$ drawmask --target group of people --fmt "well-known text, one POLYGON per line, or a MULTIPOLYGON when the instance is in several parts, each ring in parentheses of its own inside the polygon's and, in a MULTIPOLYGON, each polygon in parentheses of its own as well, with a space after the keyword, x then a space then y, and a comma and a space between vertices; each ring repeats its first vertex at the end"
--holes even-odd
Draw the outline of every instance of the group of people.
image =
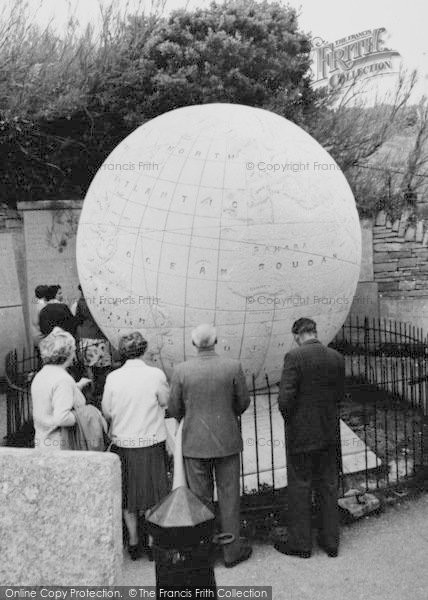
MULTIPOLYGON (((100 409, 108 424, 111 451, 119 456, 122 468, 123 514, 129 537, 129 553, 134 561, 145 552, 150 556, 143 514, 168 493, 165 409, 169 417, 183 420, 182 447, 187 485, 205 503, 213 509, 214 479, 216 483, 221 530, 234 535, 234 541, 223 548, 225 567, 232 567, 250 558, 253 549, 240 537, 240 457, 243 447, 238 418, 249 407, 250 399, 241 363, 216 353, 217 334, 213 325, 203 324, 192 330, 192 341, 196 351, 195 357, 174 367, 169 383, 162 370, 147 364, 143 359, 148 344, 139 331, 124 335, 118 345, 123 365, 107 375, 100 409)), ((344 392, 344 360, 340 354, 322 344, 317 337, 316 323, 307 317, 294 322, 292 332, 297 346, 285 355, 278 400, 279 409, 285 421, 288 483, 288 539, 275 542, 275 549, 285 554, 309 559, 312 549, 312 493, 316 496, 318 511, 318 545, 331 557, 337 556, 339 540, 337 496, 340 450, 338 406, 344 392)), ((31 383, 36 444, 39 448, 58 449, 62 447, 64 431, 76 423, 75 410, 85 401, 81 391, 82 382, 77 383, 66 373, 76 350, 74 336, 57 327, 40 342, 40 352, 44 365, 31 383)))
POLYGON ((109 343, 93 318, 80 285, 78 287, 80 297, 68 306, 64 300, 61 285, 40 285, 35 288, 35 304, 32 316, 32 336, 34 345, 39 347, 42 340, 48 336, 56 326, 71 334, 77 341, 77 350, 81 366, 88 377, 93 383, 93 392, 92 397, 95 404, 99 404, 106 376, 111 367, 111 351, 109 343))

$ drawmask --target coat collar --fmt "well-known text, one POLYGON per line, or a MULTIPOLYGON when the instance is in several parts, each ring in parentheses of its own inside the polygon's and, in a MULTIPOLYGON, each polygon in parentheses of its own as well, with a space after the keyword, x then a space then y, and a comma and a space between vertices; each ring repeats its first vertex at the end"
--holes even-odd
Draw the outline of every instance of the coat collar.
POLYGON ((301 345, 304 345, 316 343, 320 344, 321 342, 316 338, 311 338, 313 339, 309 339, 303 342, 301 345))
POLYGON ((212 349, 202 349, 198 351, 195 358, 199 358, 214 357, 218 356, 218 355, 213 347, 212 349))
POLYGON ((147 366, 144 361, 138 358, 136 359, 127 359, 123 366, 132 367, 137 367, 147 366))

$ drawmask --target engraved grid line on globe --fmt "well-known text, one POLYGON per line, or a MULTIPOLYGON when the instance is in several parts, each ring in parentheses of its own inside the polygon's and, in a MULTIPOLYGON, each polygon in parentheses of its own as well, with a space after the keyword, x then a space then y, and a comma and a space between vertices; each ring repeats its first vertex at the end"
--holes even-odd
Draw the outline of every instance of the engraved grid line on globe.
MULTIPOLYGON (((198 187, 196 192, 196 196, 192 218, 191 230, 190 235, 190 242, 187 255, 186 274, 186 280, 184 298, 183 303, 184 307, 183 328, 183 347, 184 361, 186 356, 186 321, 187 301, 188 287, 187 283, 189 279, 189 273, 191 250, 192 245, 194 236, 194 226, 196 215, 197 205, 197 201, 199 197, 200 191, 200 186, 206 166, 207 162, 204 162, 201 172, 200 179, 198 183, 198 187)), ((212 138, 208 147, 207 154, 212 146, 214 142, 214 138, 212 138)))
MULTIPOLYGON (((290 248, 282 246, 281 250, 285 252, 291 252, 324 258, 324 257, 353 265, 359 264, 355 261, 335 256, 329 256, 325 253, 319 253, 312 251, 307 251, 295 247, 290 248)), ((291 221, 289 222, 274 222, 275 226, 304 224, 306 225, 311 224, 316 225, 331 224, 331 221, 303 221, 299 222, 291 221)), ((274 245, 278 245, 282 240, 275 243, 267 243, 259 241, 239 240, 239 244, 264 247, 268 248, 274 245)), ((187 233, 187 229, 180 228, 168 229, 168 233, 180 235, 184 237, 188 237, 187 233)), ((125 229, 134 230, 141 234, 141 226, 124 225, 122 224, 119 229, 125 229)), ((153 229, 144 229, 145 235, 152 233, 156 234, 165 230, 153 229)), ((141 205, 141 207, 168 212, 167 210, 149 205, 141 205)), ((202 236, 194 233, 192 237, 204 239, 216 239, 206 235, 202 236)), ((241 227, 246 228, 247 224, 243 223, 234 225, 235 229, 241 227)), ((180 246, 190 247, 185 244, 179 243, 169 242, 170 244, 180 246)), ((224 248, 223 252, 228 253, 233 253, 236 251, 224 248)), ((205 249, 205 247, 192 245, 193 248, 205 249)), ((193 216, 193 213, 179 213, 188 216, 193 216)), ((234 241, 234 240, 226 238, 222 238, 223 241, 234 241)), ((209 215, 204 215, 204 218, 210 218, 209 215)), ((82 220, 82 224, 91 224, 91 222, 84 223, 82 220)))
MULTIPOLYGON (((165 235, 167 229, 167 225, 168 219, 170 215, 171 207, 174 199, 174 195, 180 182, 180 179, 186 164, 183 160, 183 164, 174 186, 171 196, 169 207, 164 227, 162 234, 161 247, 159 252, 158 271, 156 281, 156 291, 155 296, 157 297, 158 293, 159 283, 160 265, 162 258, 162 252, 165 235)), ((190 153, 200 138, 200 136, 197 136, 194 141, 191 145, 187 154, 187 158, 189 158, 190 153)), ((186 306, 184 301, 184 321, 183 330, 185 333, 185 314, 186 306)), ((191 242, 189 246, 188 256, 190 257, 191 242)), ((196 201, 195 203, 195 208, 193 218, 195 218, 196 210, 196 201)), ((184 346, 184 357, 185 355, 185 344, 184 346)), ((192 241, 192 236, 190 236, 190 240, 192 241)), ((163 358, 160 356, 161 362, 163 358)), ((186 279, 188 274, 186 273, 186 279)), ((187 266, 187 272, 188 270, 188 265, 187 266)), ((185 339, 183 343, 185 343, 185 339)))
MULTIPOLYGON (((141 244, 141 252, 143 252, 144 244, 144 239, 141 235, 141 229, 144 219, 146 212, 150 205, 150 200, 153 193, 162 173, 163 169, 165 168, 165 164, 164 164, 153 185, 151 189, 149 197, 147 200, 147 205, 143 206, 143 209, 138 228, 138 235, 136 235, 134 248, 132 258, 132 265, 130 281, 130 285, 131 291, 133 288, 133 281, 135 262, 135 258, 139 240, 141 244)), ((151 316, 154 326, 153 328, 156 329, 156 319, 151 306, 149 305, 151 316)), ((147 290, 146 268, 145 268, 144 261, 142 261, 143 267, 144 284, 147 290)), ((153 352, 157 352, 158 350, 156 347, 153 352)), ((163 367, 162 360, 160 356, 160 358, 163 367)), ((145 319, 142 323, 145 324, 145 319)))
MULTIPOLYGON (((141 234, 142 225, 148 208, 154 208, 150 202, 155 192, 157 182, 162 181, 160 176, 167 163, 165 162, 157 178, 150 177, 150 179, 154 179, 146 205, 142 205, 143 209, 138 228, 138 233, 141 235, 136 236, 132 260, 131 283, 130 288, 133 289, 133 278, 135 263, 135 259, 138 242, 140 241, 141 245, 141 251, 144 257, 144 238, 141 234)), ((164 367, 163 361, 161 353, 162 345, 160 342, 160 336, 158 335, 156 339, 156 347, 152 348, 152 352, 159 356, 162 366, 164 367)), ((144 328, 157 331, 157 317, 154 313, 152 306, 149 303, 149 308, 154 326, 147 326, 144 328)), ((159 252, 159 258, 158 263, 159 265, 162 258, 162 254, 164 235, 167 230, 166 227, 166 223, 169 216, 167 212, 167 217, 163 231, 163 235, 159 252)), ((170 206, 174 198, 174 193, 179 183, 181 174, 185 166, 185 162, 183 162, 182 168, 178 177, 171 197, 170 206)), ((145 288, 148 289, 146 274, 147 268, 143 259, 142 263, 145 288)), ((160 272, 158 268, 157 272, 156 287, 156 298, 158 293, 158 284, 160 272)), ((197 141, 195 140, 194 144, 190 147, 188 154, 190 154, 191 149, 197 141)), ((178 141, 182 140, 184 136, 183 134, 179 137, 178 141)))

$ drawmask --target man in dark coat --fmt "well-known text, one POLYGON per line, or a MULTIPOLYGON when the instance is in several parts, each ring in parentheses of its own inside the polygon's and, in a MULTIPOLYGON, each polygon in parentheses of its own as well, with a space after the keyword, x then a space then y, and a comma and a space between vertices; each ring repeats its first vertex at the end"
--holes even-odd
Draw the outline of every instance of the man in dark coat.
POLYGON ((192 332, 192 343, 197 349, 197 356, 193 359, 176 366, 171 377, 168 411, 169 415, 180 420, 184 417, 182 445, 187 482, 191 490, 212 508, 214 487, 213 476, 215 471, 218 500, 222 529, 226 533, 232 533, 235 537, 235 542, 224 546, 224 559, 226 567, 232 567, 249 558, 252 552, 251 548, 241 543, 239 538, 240 528, 240 453, 243 447, 238 418, 249 407, 250 399, 241 365, 239 361, 220 356, 215 352, 216 330, 210 325, 201 325, 192 332))
POLYGON ((286 436, 288 492, 288 540, 275 543, 275 549, 285 554, 310 558, 312 545, 311 523, 312 501, 312 491, 315 491, 319 519, 318 544, 331 557, 338 556, 339 526, 337 500, 340 453, 340 427, 338 406, 343 398, 345 373, 344 360, 341 354, 323 345, 317 338, 316 323, 309 318, 302 318, 293 323, 292 332, 298 347, 286 354, 279 392, 279 408, 285 420, 286 436))

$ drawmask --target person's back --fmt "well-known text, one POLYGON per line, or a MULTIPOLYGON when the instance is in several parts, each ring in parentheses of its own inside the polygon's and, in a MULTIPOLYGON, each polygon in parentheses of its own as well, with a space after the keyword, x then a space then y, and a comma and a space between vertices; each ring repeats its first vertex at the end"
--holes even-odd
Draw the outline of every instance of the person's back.
MULTIPOLYGON (((292 452, 309 451, 335 444, 337 440, 338 416, 338 404, 343 396, 344 371, 343 358, 338 352, 321 344, 318 339, 305 341, 301 346, 290 351, 288 355, 289 359, 294 362, 299 372, 299 384, 295 402, 288 400, 286 412, 289 446, 292 452)), ((282 404, 281 396, 279 402, 280 408, 282 404)))
MULTIPOLYGON (((186 414, 183 430, 183 455, 204 458, 227 456, 242 451, 242 442, 237 417, 248 407, 249 397, 241 367, 239 361, 219 356, 213 350, 201 353, 193 359, 178 365, 175 370, 176 374, 171 383, 171 399, 175 394, 175 385, 180 385, 184 405, 182 409, 186 414)), ((177 414, 172 407, 170 402, 169 411, 173 410, 173 416, 177 414)))
POLYGON ((168 401, 169 390, 165 374, 159 369, 146 365, 143 358, 147 348, 147 342, 139 332, 135 331, 120 337, 118 350, 124 365, 107 376, 102 402, 102 411, 110 427, 111 446, 110 451, 118 455, 121 463, 122 483, 122 500, 123 514, 128 532, 129 545, 128 550, 132 560, 138 559, 145 550, 151 556, 151 551, 147 546, 144 516, 147 510, 156 504, 167 494, 168 486, 166 460, 166 429, 164 421, 164 408, 168 401))
POLYGON ((115 444, 121 447, 145 447, 164 441, 166 437, 166 430, 164 420, 164 411, 162 407, 166 405, 168 394, 168 388, 165 375, 160 369, 148 365, 140 359, 128 359, 122 367, 112 372, 107 376, 102 404, 104 413, 108 416, 110 423, 110 433, 115 444))
POLYGON ((225 567, 233 567, 249 558, 252 552, 251 547, 241 542, 240 535, 240 453, 242 449, 242 440, 238 422, 238 418, 248 407, 250 400, 248 391, 240 362, 219 356, 215 351, 217 336, 215 328, 210 324, 201 324, 192 331, 192 343, 197 351, 197 357, 175 367, 171 379, 171 388, 168 409, 169 415, 183 420, 182 446, 187 482, 191 490, 208 506, 213 506, 214 478, 216 482, 222 530, 231 533, 235 540, 224 548, 225 567))
POLYGON ((49 303, 40 311, 39 318, 39 324, 41 332, 44 336, 49 335, 54 328, 58 327, 74 335, 75 331, 75 325, 74 318, 67 305, 57 302, 53 303, 49 303))
POLYGON ((73 426, 75 419, 71 413, 72 409, 85 404, 85 399, 82 393, 81 389, 87 380, 76 383, 67 371, 74 358, 75 342, 70 334, 57 328, 40 343, 40 351, 44 366, 34 377, 31 384, 31 395, 35 434, 35 447, 47 449, 60 449, 62 444, 61 427, 73 426))
POLYGON ((345 370, 344 359, 338 352, 326 347, 318 340, 316 323, 311 318, 303 317, 293 323, 292 334, 298 347, 285 354, 278 399, 278 405, 285 422, 287 462, 288 538, 275 542, 274 547, 283 554, 309 559, 312 551, 312 498, 314 493, 317 499, 318 545, 331 557, 338 556, 339 532, 339 522, 337 505, 338 476, 340 461, 340 434, 338 408, 344 392, 345 370))
POLYGON ((45 296, 47 303, 45 307, 40 311, 39 318, 39 324, 41 333, 45 336, 49 335, 55 327, 59 327, 63 330, 68 332, 74 335, 75 331, 75 320, 70 310, 67 305, 63 303, 62 291, 60 285, 48 286, 45 296))

